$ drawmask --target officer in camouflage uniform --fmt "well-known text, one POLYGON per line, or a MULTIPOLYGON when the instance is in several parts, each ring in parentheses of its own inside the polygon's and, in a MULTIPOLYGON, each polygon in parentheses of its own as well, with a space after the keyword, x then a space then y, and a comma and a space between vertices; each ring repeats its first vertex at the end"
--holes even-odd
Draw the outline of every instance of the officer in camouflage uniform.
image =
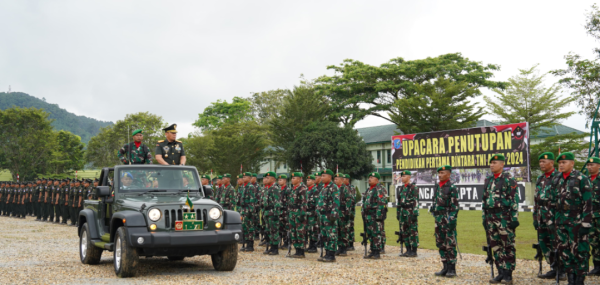
POLYGON ((69 191, 70 179, 66 178, 61 186, 60 190, 59 199, 59 205, 62 219, 61 224, 67 225, 67 219, 69 218, 68 205, 68 195, 69 191))
POLYGON ((125 145, 119 150, 118 155, 119 160, 124 164, 142 164, 152 164, 152 158, 150 150, 146 145, 142 143, 143 137, 143 130, 138 129, 132 132, 133 142, 129 143, 125 145))
MULTIPOLYGON (((264 221, 261 214, 262 207, 260 203, 260 201, 262 201, 261 197, 262 193, 262 189, 257 179, 258 175, 257 173, 252 173, 251 183, 254 185, 256 193, 257 205, 256 209, 257 213, 256 214, 259 220, 257 222, 257 227, 255 236, 255 240, 261 240, 261 236, 262 234, 264 240, 265 230, 265 226, 264 221)), ((265 244, 266 246, 266 241, 263 241, 260 245, 264 246, 265 244)))
POLYGON ((36 221, 42 221, 42 218, 45 207, 45 204, 43 204, 44 188, 46 179, 42 178, 37 180, 36 190, 37 194, 34 198, 35 199, 36 207, 36 221))
POLYGON ((47 221, 48 213, 47 196, 48 194, 47 190, 48 190, 49 179, 45 178, 44 177, 40 186, 40 199, 41 215, 41 219, 42 223, 47 221))
MULTIPOLYGON (((210 176, 208 175, 202 175, 201 178, 201 185, 204 186, 211 185, 209 184, 210 180, 210 176)), ((214 189, 213 188, 213 193, 212 197, 209 195, 206 197, 215 200, 219 204, 218 197, 214 197, 215 193, 214 189)))
POLYGON ((383 235, 384 222, 387 214, 387 192, 383 186, 378 183, 381 178, 380 174, 376 172, 371 172, 368 177, 369 188, 365 192, 362 198, 362 202, 361 215, 366 226, 365 231, 369 240, 371 252, 365 259, 380 259, 380 254, 384 247, 383 242, 384 242, 383 235))
POLYGON ((353 204, 352 200, 352 196, 350 192, 350 188, 344 184, 344 174, 339 173, 335 175, 334 182, 338 188, 340 195, 339 199, 340 201, 340 216, 338 222, 338 249, 336 252, 336 256, 347 256, 347 248, 350 244, 350 236, 349 238, 350 227, 351 209, 353 204))
POLYGON ((234 187, 230 184, 231 174, 227 173, 223 175, 223 185, 221 193, 221 197, 219 199, 220 203, 225 210, 234 210, 234 209, 236 202, 236 195, 234 187))
POLYGON ((396 189, 397 207, 397 219, 399 222, 399 231, 401 239, 404 243, 406 251, 401 257, 417 257, 417 249, 419 244, 418 229, 419 203, 419 193, 415 183, 410 183, 411 177, 411 172, 407 170, 401 172, 403 184, 396 189))
MULTIPOLYGON (((539 246, 548 264, 552 266, 551 270, 544 274, 538 275, 538 278, 547 279, 554 279, 558 270, 554 264, 554 256, 552 252, 554 248, 554 231, 549 230, 547 223, 554 220, 555 209, 556 205, 551 204, 554 188, 552 184, 553 180, 560 175, 559 171, 555 169, 554 164, 555 155, 551 152, 544 152, 539 157, 539 161, 540 169, 545 173, 537 178, 534 197, 533 220, 533 225, 537 232, 539 246)), ((566 275, 561 271, 561 280, 566 280, 566 275)))
POLYGON ((319 232, 317 211, 316 210, 318 199, 320 194, 319 189, 315 184, 316 180, 315 175, 309 175, 307 178, 307 235, 309 239, 309 246, 306 252, 311 253, 317 253, 317 243, 319 232))
POLYGON ((18 191, 18 183, 14 182, 13 182, 11 188, 10 186, 10 191, 8 197, 7 197, 9 201, 8 200, 9 210, 9 215, 14 218, 17 216, 17 199, 16 199, 18 191))
POLYGON ((319 216, 321 235, 323 242, 324 249, 326 250, 326 256, 318 258, 318 261, 329 262, 336 262, 335 253, 337 250, 337 241, 338 237, 337 232, 337 225, 340 214, 339 188, 332 182, 333 172, 328 169, 323 171, 321 176, 323 185, 320 191, 319 198, 317 204, 317 211, 319 216))
POLYGON ((250 172, 245 172, 243 178, 243 185, 239 188, 238 206, 238 210, 243 218, 242 221, 242 227, 245 246, 241 248, 240 251, 245 252, 250 252, 254 251, 254 236, 256 229, 256 223, 257 219, 256 214, 256 193, 253 185, 250 183, 252 175, 250 172))
POLYGON ((214 189, 213 193, 214 192, 215 201, 218 203, 220 203, 220 199, 222 191, 222 178, 224 178, 220 175, 217 175, 214 181, 215 183, 213 184, 214 189))
POLYGON ((78 181, 76 180, 72 180, 68 188, 68 203, 67 208, 68 216, 68 220, 70 220, 70 224, 72 227, 75 223, 75 202, 78 190, 78 185, 77 187, 78 181))
POLYGON ((512 275, 516 265, 515 236, 515 229, 519 226, 518 217, 518 209, 519 199, 517 183, 508 173, 503 173, 505 158, 503 154, 493 154, 490 159, 490 170, 493 174, 487 177, 484 184, 484 190, 482 200, 482 219, 487 238, 492 249, 495 262, 499 274, 494 278, 490 280, 490 283, 512 284, 513 280, 512 275))
POLYGON ((565 268, 567 274, 568 282, 574 284, 583 284, 585 280, 585 274, 588 270, 589 254, 589 233, 592 226, 592 194, 591 183, 588 177, 579 171, 573 169, 574 165, 574 155, 569 152, 565 152, 558 155, 556 160, 559 165, 559 170, 562 174, 557 177, 556 180, 553 201, 557 207, 554 223, 550 222, 550 228, 556 231, 555 239, 558 246, 558 253, 560 257, 559 265, 565 268))
POLYGON ((456 235, 457 217, 459 209, 458 196, 458 191, 456 187, 450 180, 452 167, 447 164, 437 169, 439 181, 436 187, 433 199, 433 204, 429 211, 433 214, 435 221, 435 233, 436 243, 443 265, 443 269, 435 273, 436 276, 443 276, 451 278, 456 276, 456 271, 455 267, 456 263, 457 247, 456 235))
POLYGON ((185 151, 183 147, 183 143, 180 141, 176 140, 177 129, 176 131, 177 124, 173 124, 163 129, 165 132, 166 140, 162 140, 157 142, 155 150, 155 158, 159 164, 164 165, 185 165, 186 161, 185 151))
POLYGON ((46 185, 44 201, 46 205, 45 204, 44 221, 47 222, 53 222, 54 218, 54 197, 53 193, 54 183, 54 179, 48 179, 46 185))
POLYGON ((588 275, 600 275, 600 179, 598 179, 598 175, 600 172, 600 158, 596 157, 589 157, 586 166, 590 176, 592 191, 592 226, 589 237, 592 256, 594 267, 594 269, 589 272, 588 275))
POLYGON ((7 186, 6 192, 5 190, 6 195, 5 204, 5 209, 6 213, 5 215, 10 217, 12 214, 12 200, 14 197, 13 190, 14 182, 12 183, 8 182, 6 188, 7 186))
MULTIPOLYGON (((93 181, 92 179, 86 179, 84 184, 85 188, 85 194, 83 200, 93 200, 93 197, 94 193, 92 185, 93 181)), ((82 209, 83 207, 83 201, 82 203, 82 209)))
POLYGON ((290 257, 295 258, 305 258, 304 248, 306 237, 306 231, 307 191, 307 187, 302 182, 303 172, 293 172, 291 181, 292 183, 292 187, 290 187, 288 199, 288 207, 290 227, 290 233, 291 241, 290 241, 295 249, 295 254, 290 257))
POLYGON ((289 244, 288 238, 287 237, 287 233, 289 229, 289 213, 288 209, 289 195, 289 188, 287 185, 287 175, 281 173, 278 177, 278 184, 280 188, 280 194, 282 209, 282 213, 280 217, 280 235, 283 241, 280 245, 280 249, 287 249, 289 244))
POLYGON ((344 183, 350 190, 350 194, 352 201, 350 212, 349 225, 348 223, 349 229, 348 233, 349 237, 349 244, 346 248, 347 251, 354 251, 355 233, 354 226, 356 210, 356 199, 358 190, 357 190, 356 186, 351 184, 350 178, 350 174, 344 174, 344 183))
POLYGON ((0 181, 0 216, 4 215, 5 211, 5 202, 4 202, 6 197, 5 192, 5 188, 6 182, 2 181, 1 183, 0 181))
POLYGON ((279 196, 280 192, 279 186, 276 183, 276 174, 273 172, 267 172, 264 176, 263 183, 264 181, 263 193, 261 196, 261 202, 264 220, 265 222, 265 235, 266 233, 265 241, 267 241, 270 246, 263 254, 274 255, 279 255, 278 247, 280 238, 279 235, 279 223, 281 212, 281 200, 279 196))
POLYGON ((39 210, 39 204, 38 202, 40 193, 39 190, 39 186, 41 183, 41 179, 37 178, 35 182, 36 183, 32 183, 31 193, 32 195, 30 199, 31 205, 31 212, 32 216, 36 218, 36 222, 41 220, 38 216, 40 211, 39 210))

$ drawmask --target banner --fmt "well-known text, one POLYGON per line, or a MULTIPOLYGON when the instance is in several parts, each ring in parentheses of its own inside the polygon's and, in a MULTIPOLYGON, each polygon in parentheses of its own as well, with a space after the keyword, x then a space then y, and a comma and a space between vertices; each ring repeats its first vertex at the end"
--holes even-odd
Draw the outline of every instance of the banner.
MULTIPOLYGON (((491 175, 489 168, 489 160, 493 154, 502 153, 506 158, 504 171, 508 173, 519 182, 531 182, 529 170, 529 137, 528 122, 512 124, 443 131, 392 136, 393 179, 397 188, 402 184, 400 172, 404 170, 412 171, 411 182, 416 182, 419 189, 421 202, 431 201, 437 180, 437 168, 444 165, 452 165, 451 181, 459 188, 459 197, 461 202, 481 202, 484 181, 487 176, 491 175)), ((524 184, 520 183, 519 188, 520 201, 524 202, 524 184)))

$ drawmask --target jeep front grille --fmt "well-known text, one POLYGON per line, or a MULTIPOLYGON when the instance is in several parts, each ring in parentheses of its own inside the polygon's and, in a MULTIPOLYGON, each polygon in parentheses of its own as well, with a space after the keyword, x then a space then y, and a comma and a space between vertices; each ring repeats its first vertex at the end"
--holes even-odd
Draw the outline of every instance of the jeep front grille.
MULTIPOLYGON (((181 209, 172 209, 170 210, 164 210, 164 214, 165 226, 166 229, 174 229, 175 227, 175 222, 177 221, 181 221, 183 218, 183 213, 181 209)), ((196 215, 196 220, 203 220, 205 225, 206 223, 207 209, 202 210, 198 209, 195 209, 196 215)))

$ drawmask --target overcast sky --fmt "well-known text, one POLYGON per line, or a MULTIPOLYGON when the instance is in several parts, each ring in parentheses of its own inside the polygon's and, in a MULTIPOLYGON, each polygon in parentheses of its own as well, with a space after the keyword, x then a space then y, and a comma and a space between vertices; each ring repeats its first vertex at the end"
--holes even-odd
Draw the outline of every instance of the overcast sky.
MULTIPOLYGON (((345 59, 353 59, 377 66, 393 58, 420 59, 458 51, 471 60, 502 65, 494 80, 504 80, 537 63, 543 72, 565 67, 563 56, 572 51, 592 59, 592 49, 600 44, 584 33, 585 13, 595 1, 306 1, 95 1, 0 1, 0 90, 6 91, 8 87, 57 104, 71 112, 102 120, 115 121, 124 118, 125 114, 146 111, 160 115, 169 123, 178 123, 182 136, 194 129, 191 125, 206 106, 218 99, 230 100, 234 96, 246 97, 252 92, 292 87, 298 84, 300 73, 309 79, 328 73, 325 66, 339 64, 345 59)), ((574 116, 564 124, 584 131, 583 116, 574 116)), ((367 118, 356 125, 362 127, 390 123, 381 119, 367 118)), ((549 74, 548 85, 557 80, 549 74)))

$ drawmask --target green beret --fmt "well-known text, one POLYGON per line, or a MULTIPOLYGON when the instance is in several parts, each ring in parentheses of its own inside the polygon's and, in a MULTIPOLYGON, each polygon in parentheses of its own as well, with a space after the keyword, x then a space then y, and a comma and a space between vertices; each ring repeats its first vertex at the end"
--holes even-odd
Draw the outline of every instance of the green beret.
POLYGON ((301 172, 294 172, 290 175, 293 177, 303 177, 303 173, 301 172))
POLYGON ((243 174, 239 174, 237 177, 240 179, 243 178, 243 174))
POLYGON ((555 158, 554 154, 551 152, 545 152, 541 154, 538 158, 539 160, 543 159, 547 159, 554 160, 555 158))
POLYGON ((402 176, 407 175, 411 175, 411 172, 407 170, 405 170, 401 172, 401 174, 402 176))
POLYGON ((350 179, 350 175, 348 174, 344 174, 344 178, 349 179, 350 179))
POLYGON ((271 171, 267 172, 264 176, 265 177, 275 177, 277 176, 275 172, 272 172, 271 171))
POLYGON ((337 173, 333 176, 338 177, 344 178, 344 174, 341 173, 337 173))
POLYGON ((588 163, 599 163, 600 165, 600 158, 596 157, 591 157, 589 158, 588 159, 588 163))
POLYGON ((220 179, 224 178, 223 177, 222 175, 219 175, 215 178, 220 179))
POLYGON ((381 177, 379 173, 377 172, 371 172, 373 173, 369 173, 368 177, 371 178, 369 177, 374 177, 378 179, 381 179, 381 177))
POLYGON ((446 170, 451 171, 452 169, 453 168, 449 165, 445 165, 440 167, 437 169, 437 172, 439 172, 443 170, 446 170))
POLYGON ((321 176, 322 174, 322 172, 316 172, 315 171, 314 176, 321 176))
POLYGON ((326 174, 333 176, 334 174, 332 170, 327 169, 323 171, 322 170, 321 175, 326 174))
POLYGON ((252 173, 252 177, 257 177, 258 176, 257 173, 252 173))
POLYGON ((208 175, 202 175, 201 177, 202 179, 206 179, 211 180, 210 176, 208 175))
POLYGON ((287 179, 288 178, 286 174, 281 174, 277 177, 280 179, 287 179))
POLYGON ((244 176, 248 176, 252 177, 252 173, 250 172, 246 172, 242 175, 244 176))
POLYGON ((570 152, 563 152, 556 158, 556 162, 559 162, 561 160, 574 160, 574 154, 570 152))
POLYGON ((505 158, 503 154, 498 154, 500 153, 496 154, 495 154, 491 156, 489 161, 490 163, 495 160, 501 161, 505 161, 505 158))
POLYGON ((137 129, 132 132, 132 136, 134 136, 138 134, 143 134, 143 130, 141 129, 137 129))
POLYGON ((309 179, 315 180, 315 175, 311 175, 313 174, 309 175, 308 174, 307 179, 309 179))
POLYGON ((231 178, 231 174, 227 173, 223 175, 222 178, 231 178))

